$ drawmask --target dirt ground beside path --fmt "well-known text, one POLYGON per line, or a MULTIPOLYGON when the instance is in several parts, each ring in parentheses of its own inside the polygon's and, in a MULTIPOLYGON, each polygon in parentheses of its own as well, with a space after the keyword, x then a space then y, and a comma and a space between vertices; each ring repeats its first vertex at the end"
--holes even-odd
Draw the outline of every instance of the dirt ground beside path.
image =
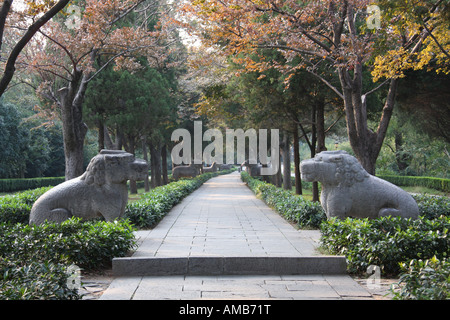
POLYGON ((82 286, 80 293, 84 295, 82 300, 98 300, 106 289, 109 287, 114 278, 111 269, 107 269, 109 270, 104 270, 98 273, 88 273, 82 274, 81 280, 82 286))

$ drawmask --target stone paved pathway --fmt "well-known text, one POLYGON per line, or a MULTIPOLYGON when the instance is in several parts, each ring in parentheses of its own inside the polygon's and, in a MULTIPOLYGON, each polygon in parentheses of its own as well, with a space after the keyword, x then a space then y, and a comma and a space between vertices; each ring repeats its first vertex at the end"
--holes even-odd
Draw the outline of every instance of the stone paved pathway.
POLYGON ((100 299, 105 300, 130 300, 165 299, 176 300, 231 299, 235 300, 276 299, 290 300, 301 299, 373 299, 372 294, 345 273, 345 263, 342 257, 324 257, 316 249, 319 244, 320 233, 316 230, 297 230, 255 196, 240 179, 238 172, 211 179, 173 208, 154 230, 136 232, 140 245, 132 257, 115 259, 112 264, 115 278, 100 299))

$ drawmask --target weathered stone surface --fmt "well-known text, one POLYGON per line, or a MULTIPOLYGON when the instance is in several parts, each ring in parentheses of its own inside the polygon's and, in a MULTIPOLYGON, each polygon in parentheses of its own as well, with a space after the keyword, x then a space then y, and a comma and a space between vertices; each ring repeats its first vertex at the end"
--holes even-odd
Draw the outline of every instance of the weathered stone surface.
POLYGON ((147 162, 135 158, 132 154, 121 151, 109 150, 103 150, 92 159, 85 173, 79 177, 62 183, 41 196, 34 204, 30 214, 30 224, 40 225, 46 221, 60 223, 72 217, 78 217, 87 220, 99 217, 104 217, 106 221, 112 221, 123 215, 128 199, 127 180, 134 180, 139 181, 145 179, 148 171, 148 166, 147 162))
POLYGON ((172 177, 176 180, 180 179, 181 178, 192 178, 197 176, 200 172, 200 170, 199 165, 193 164, 188 165, 190 166, 181 166, 175 167, 172 171, 172 177))
POLYGON ((376 218, 386 216, 396 216, 417 219, 419 212, 417 204, 411 195, 400 188, 386 181, 371 175, 365 171, 356 159, 343 150, 318 153, 314 159, 306 160, 301 163, 301 171, 302 179, 309 182, 319 181, 322 185, 321 203, 326 213, 328 218, 336 217, 341 218, 351 217, 360 218, 376 218))
POLYGON ((229 170, 233 168, 233 165, 231 164, 222 164, 219 166, 219 170, 221 171, 225 170, 229 170))
POLYGON ((256 161, 246 160, 240 166, 240 170, 238 171, 242 171, 243 166, 244 167, 246 168, 246 172, 252 177, 262 176, 261 175, 261 173, 262 165, 258 163, 258 164, 253 163, 256 161))
POLYGON ((209 167, 203 167, 202 169, 203 173, 213 172, 217 172, 219 167, 219 165, 215 162, 209 167))

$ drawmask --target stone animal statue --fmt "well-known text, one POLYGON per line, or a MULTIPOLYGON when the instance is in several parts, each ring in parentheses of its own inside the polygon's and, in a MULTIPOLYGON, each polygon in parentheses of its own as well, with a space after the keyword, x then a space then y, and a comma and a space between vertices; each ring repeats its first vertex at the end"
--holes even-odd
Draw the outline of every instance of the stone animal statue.
POLYGON ((249 173, 251 177, 254 177, 261 176, 261 172, 262 166, 261 164, 252 164, 250 160, 245 160, 240 166, 239 172, 240 171, 242 171, 242 167, 246 167, 246 171, 249 173))
POLYGON ((102 217, 107 221, 113 221, 123 215, 128 199, 127 180, 145 180, 148 172, 148 164, 143 160, 136 159, 132 154, 123 151, 103 150, 93 158, 82 176, 65 182, 51 189, 43 195, 34 203, 30 215, 29 225, 40 225, 45 222, 51 222, 60 223, 72 217, 79 217, 85 220, 102 217))
POLYGON ((233 168, 233 165, 231 164, 222 164, 220 165, 219 166, 219 170, 221 171, 225 170, 229 170, 233 168))
POLYGON ((172 177, 176 180, 177 180, 184 177, 185 178, 192 178, 197 176, 200 172, 200 168, 197 166, 200 166, 192 163, 188 166, 179 166, 175 167, 172 171, 172 177))
POLYGON ((341 218, 351 217, 358 218, 375 218, 389 216, 417 219, 419 214, 418 206, 412 196, 398 187, 386 181, 371 175, 360 165, 356 158, 343 151, 320 152, 315 158, 301 162, 301 175, 303 180, 310 182, 321 182, 322 186, 321 201, 322 206, 325 211, 328 218, 336 217, 341 218))
POLYGON ((216 172, 218 171, 219 167, 219 166, 216 162, 212 162, 214 163, 209 167, 204 167, 202 168, 203 172, 203 173, 216 172))

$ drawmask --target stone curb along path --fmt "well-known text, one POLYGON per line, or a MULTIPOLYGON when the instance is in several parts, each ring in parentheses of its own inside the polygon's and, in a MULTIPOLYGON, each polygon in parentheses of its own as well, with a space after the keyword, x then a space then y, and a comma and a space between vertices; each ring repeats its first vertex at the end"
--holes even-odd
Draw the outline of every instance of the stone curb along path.
POLYGON ((346 274, 345 257, 321 255, 318 251, 320 232, 316 230, 297 230, 252 193, 241 180, 239 173, 234 173, 213 178, 174 207, 158 226, 151 230, 137 232, 139 247, 131 257, 113 259, 113 274, 115 278, 100 299, 105 300, 150 300, 159 299, 182 300, 220 299, 281 299, 285 300, 302 299, 374 299, 370 293, 346 274))

